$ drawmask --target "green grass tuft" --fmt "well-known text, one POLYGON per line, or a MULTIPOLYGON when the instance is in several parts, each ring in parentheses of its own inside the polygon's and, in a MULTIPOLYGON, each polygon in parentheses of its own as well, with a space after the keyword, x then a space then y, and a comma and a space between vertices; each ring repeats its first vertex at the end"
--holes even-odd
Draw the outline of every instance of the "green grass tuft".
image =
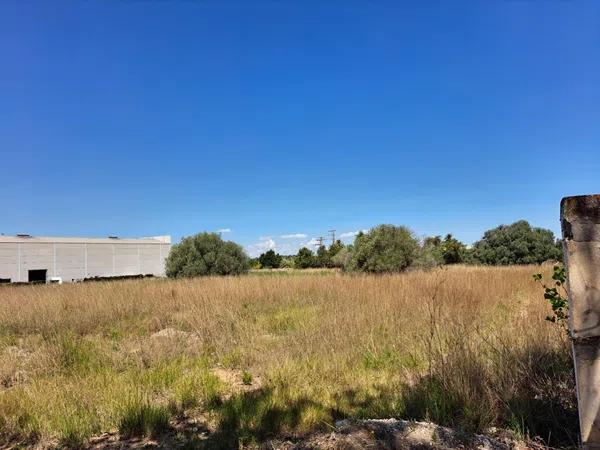
POLYGON ((124 436, 155 436, 165 431, 169 428, 170 411, 167 406, 150 404, 149 402, 143 401, 139 402, 133 402, 127 405, 123 411, 118 426, 119 432, 124 436))

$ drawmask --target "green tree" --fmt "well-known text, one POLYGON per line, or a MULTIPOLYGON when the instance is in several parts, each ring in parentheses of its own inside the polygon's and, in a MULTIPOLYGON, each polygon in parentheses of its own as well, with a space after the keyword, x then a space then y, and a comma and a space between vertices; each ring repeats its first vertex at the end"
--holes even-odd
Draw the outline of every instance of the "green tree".
POLYGON ((419 249, 419 243, 410 230, 403 226, 379 225, 365 234, 361 233, 355 238, 353 255, 349 264, 349 270, 378 273, 403 271, 415 260, 419 249))
POLYGON ((344 246, 338 251, 336 253, 331 259, 332 267, 343 268, 341 269, 346 269, 349 265, 352 255, 353 246, 344 246))
POLYGON ((280 266, 280 268, 295 268, 295 257, 293 256, 285 255, 287 256, 282 256, 282 260, 280 266))
POLYGON ((440 251, 442 259, 445 264, 454 264, 461 263, 465 261, 466 253, 466 247, 463 243, 456 239, 450 234, 447 234, 444 240, 440 244, 440 251))
POLYGON ((282 260, 282 256, 276 253, 271 249, 266 252, 260 255, 258 259, 262 268, 280 268, 282 260))
POLYGON ((329 257, 332 258, 341 250, 345 247, 342 241, 338 239, 339 240, 334 241, 329 248, 328 253, 329 251, 329 257))
POLYGON ((295 259, 295 264, 296 268, 303 269, 307 268, 314 267, 315 262, 315 258, 313 252, 306 247, 302 247, 299 251, 295 259))
POLYGON ((501 225, 491 230, 486 231, 482 239, 474 244, 472 254, 475 261, 483 264, 496 265, 525 264, 539 264, 548 260, 562 260, 562 252, 552 231, 547 229, 531 227, 527 221, 522 220, 509 225, 501 225))
POLYGON ((325 268, 329 267, 331 262, 330 255, 326 246, 321 245, 317 250, 316 256, 314 262, 314 267, 325 268))
POLYGON ((414 267, 426 269, 437 267, 444 263, 442 253, 442 240, 440 236, 434 236, 430 237, 426 237, 419 249, 416 257, 412 264, 414 267))
POLYGON ((247 272, 249 268, 249 259, 242 247, 232 241, 223 241, 218 233, 204 233, 184 238, 181 242, 173 246, 166 261, 166 275, 173 278, 218 275, 239 275, 247 272))
POLYGON ((441 236, 437 235, 438 236, 434 236, 426 237, 423 242, 423 247, 437 248, 438 247, 442 244, 442 241, 441 236))

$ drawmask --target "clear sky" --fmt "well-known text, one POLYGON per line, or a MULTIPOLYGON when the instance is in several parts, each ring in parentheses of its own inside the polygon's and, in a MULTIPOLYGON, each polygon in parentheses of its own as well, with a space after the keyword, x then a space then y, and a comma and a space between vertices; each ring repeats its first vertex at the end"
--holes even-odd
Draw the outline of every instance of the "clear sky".
POLYGON ((331 1, 55 1, 3 0, 0 6, 0 232, 44 235, 131 236, 170 234, 175 238, 206 230, 230 229, 223 235, 244 245, 253 254, 273 245, 285 254, 334 227, 340 235, 382 223, 407 224, 418 236, 450 233, 467 242, 476 241, 487 228, 521 219, 559 232, 558 209, 561 196, 600 192, 600 1, 425 1, 403 2, 331 1))

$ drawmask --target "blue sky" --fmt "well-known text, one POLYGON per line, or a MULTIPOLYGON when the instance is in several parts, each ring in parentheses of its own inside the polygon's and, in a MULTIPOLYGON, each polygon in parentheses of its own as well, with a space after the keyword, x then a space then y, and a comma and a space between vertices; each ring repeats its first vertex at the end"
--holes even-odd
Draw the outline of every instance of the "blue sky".
POLYGON ((558 207, 561 196, 600 192, 600 3, 572 1, 418 2, 314 1, 1 1, 0 9, 0 233, 28 232, 36 235, 133 236, 171 234, 176 239, 203 230, 230 229, 223 235, 244 245, 253 254, 273 246, 286 254, 332 228, 346 234, 381 223, 407 224, 418 236, 451 233, 468 243, 477 240, 486 229, 523 218, 558 232, 558 207))

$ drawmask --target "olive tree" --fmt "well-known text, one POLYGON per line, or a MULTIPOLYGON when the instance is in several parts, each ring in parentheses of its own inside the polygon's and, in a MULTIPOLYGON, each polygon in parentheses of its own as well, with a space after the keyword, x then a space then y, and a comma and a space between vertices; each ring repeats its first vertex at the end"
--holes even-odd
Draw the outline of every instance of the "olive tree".
POLYGON ((483 238, 474 244, 472 254, 475 261, 483 264, 496 265, 525 264, 539 264, 548 260, 562 260, 562 250, 552 231, 547 229, 532 227, 525 219, 509 225, 501 225, 485 232, 483 238))
POLYGON ((238 275, 248 272, 250 261, 241 246, 231 241, 223 241, 219 234, 204 232, 185 238, 179 243, 173 246, 166 262, 166 275, 173 278, 218 275, 238 275))
POLYGON ((404 226, 380 225, 365 233, 359 233, 355 240, 351 259, 348 265, 348 270, 378 273, 403 271, 411 265, 418 253, 419 247, 418 241, 410 230, 404 226))

